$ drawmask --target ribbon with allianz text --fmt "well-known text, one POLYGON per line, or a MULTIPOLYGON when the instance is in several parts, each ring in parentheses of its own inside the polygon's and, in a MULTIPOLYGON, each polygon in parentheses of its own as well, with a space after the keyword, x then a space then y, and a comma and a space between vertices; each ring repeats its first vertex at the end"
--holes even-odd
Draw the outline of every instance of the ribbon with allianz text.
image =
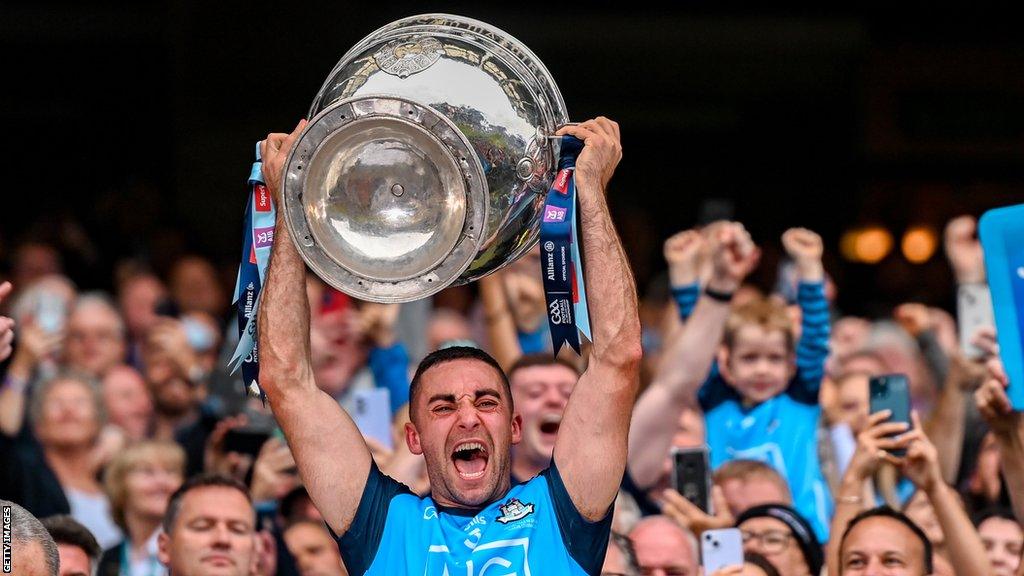
POLYGON ((547 309, 547 317, 552 340, 554 355, 558 354, 563 344, 567 344, 580 354, 580 333, 590 341, 591 337, 578 229, 578 210, 574 174, 576 160, 583 148, 583 141, 569 135, 561 137, 558 170, 546 197, 540 226, 541 266, 547 309))
POLYGON ((257 343, 257 313, 262 285, 266 276, 266 269, 274 239, 276 211, 270 192, 265 185, 262 172, 262 161, 257 143, 256 156, 248 181, 249 196, 246 208, 241 261, 236 282, 234 303, 237 308, 237 324, 239 342, 229 363, 233 373, 241 367, 243 380, 250 394, 263 396, 258 384, 259 367, 257 343))

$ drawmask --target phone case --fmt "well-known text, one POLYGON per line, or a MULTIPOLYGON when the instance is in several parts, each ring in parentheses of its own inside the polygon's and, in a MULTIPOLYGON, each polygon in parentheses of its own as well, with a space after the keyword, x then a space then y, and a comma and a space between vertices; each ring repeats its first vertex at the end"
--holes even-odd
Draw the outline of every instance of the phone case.
POLYGON ((711 474, 708 447, 687 449, 673 449, 672 454, 673 463, 672 474, 672 485, 682 496, 694 504, 706 513, 713 514, 712 504, 710 500, 711 474))
POLYGON ((983 284, 968 284, 959 286, 957 298, 957 321, 961 349, 965 356, 971 359, 977 359, 983 355, 983 351, 970 342, 981 327, 995 327, 995 322, 991 297, 988 287, 983 284))
MULTIPOLYGON (((869 381, 870 414, 889 409, 893 413, 886 422, 902 422, 911 423, 911 403, 908 378, 904 375, 900 374, 891 374, 872 377, 869 381)), ((892 450, 893 455, 901 456, 905 454, 905 450, 892 450)))
POLYGON ((716 571, 727 567, 740 565, 744 564, 742 535, 739 529, 734 528, 708 530, 701 535, 701 556, 705 574, 711 574, 716 571))
POLYGON ((985 262, 995 319, 1000 354, 1009 382, 1007 393, 1015 410, 1024 410, 1024 308, 1024 204, 989 210, 980 218, 979 235, 984 253, 985 262))
POLYGON ((353 391, 353 411, 351 416, 359 429, 364 435, 376 441, 389 450, 394 448, 391 433, 391 412, 389 391, 385 388, 373 388, 353 391))

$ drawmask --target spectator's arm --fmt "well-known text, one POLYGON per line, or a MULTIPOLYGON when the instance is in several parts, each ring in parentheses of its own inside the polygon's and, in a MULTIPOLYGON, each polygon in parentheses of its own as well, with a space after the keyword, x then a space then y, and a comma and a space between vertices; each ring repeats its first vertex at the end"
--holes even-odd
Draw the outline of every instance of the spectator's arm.
POLYGON ((687 321, 693 313, 700 296, 700 284, 695 282, 695 283, 671 287, 671 292, 678 315, 679 320, 683 323, 687 321))
POLYGON ((959 469, 962 455, 967 416, 967 403, 970 399, 970 391, 974 389, 980 381, 982 375, 981 368, 960 355, 951 358, 950 368, 937 406, 925 426, 925 430, 938 451, 943 480, 950 484, 954 484, 959 469))
MULTIPOLYGON (((0 316, 0 365, 9 357, 13 350, 12 346, 14 335, 14 320, 5 316, 0 316)), ((3 302, 13 289, 11 282, 3 282, 0 286, 0 306, 2 306, 3 302)))
MULTIPOLYGON (((684 409, 695 404, 695 392, 707 376, 722 337, 729 310, 729 302, 704 296, 698 302, 688 322, 670 338, 651 384, 641 396, 633 412, 629 438, 628 460, 630 473, 639 487, 650 487, 658 479, 677 427, 678 418, 684 409)), ((714 268, 708 287, 713 292, 730 294, 737 289, 757 258, 757 251, 750 249, 749 237, 739 225, 731 224, 719 228, 713 242, 714 268)))
POLYGON ((1017 521, 1024 522, 1024 412, 1014 411, 1005 390, 1007 381, 1001 365, 996 361, 989 362, 990 376, 976 392, 975 397, 979 411, 996 437, 1000 453, 1003 473, 1017 521))
POLYGON ((677 429, 679 416, 687 406, 696 406, 696 389, 706 378, 718 347, 729 310, 728 303, 702 297, 690 320, 668 343, 657 371, 651 383, 640 397, 633 412, 629 436, 628 464, 630 473, 639 487, 645 488, 654 484, 659 477, 677 429))
POLYGON ((480 292, 490 349, 494 357, 506 372, 522 354, 517 335, 516 325, 507 301, 503 286, 502 273, 498 272, 482 278, 479 282, 480 292))
POLYGON ((927 368, 939 386, 944 385, 949 369, 949 360, 939 341, 937 331, 938 327, 933 317, 932 310, 923 304, 910 302, 902 304, 896 307, 893 314, 895 320, 915 341, 925 361, 927 368))
POLYGON ((685 323, 692 313, 700 295, 700 262, 702 250, 705 244, 705 239, 699 230, 686 230, 677 233, 666 240, 663 246, 663 254, 668 265, 668 273, 672 295, 681 321, 685 323))
POLYGON ((828 305, 824 292, 823 242, 820 236, 811 230, 800 228, 791 228, 782 235, 782 243, 788 255, 795 263, 798 281, 797 299, 802 315, 801 335, 796 347, 796 374, 787 391, 795 400, 810 404, 818 403, 818 394, 829 350, 830 322, 828 305))
POLYGON ((943 481, 936 446, 927 438, 915 411, 913 415, 914 428, 901 436, 901 441, 907 442, 906 454, 902 464, 902 471, 929 499, 944 534, 950 561, 956 574, 991 574, 991 567, 982 541, 952 489, 943 481))
POLYGON ((52 357, 60 348, 63 338, 63 334, 47 334, 32 321, 24 322, 19 331, 19 337, 7 372, 0 384, 0 433, 14 438, 21 431, 25 421, 27 398, 26 400, 27 387, 39 364, 45 358, 52 357))
POLYGON ((951 359, 946 353, 941 344, 934 329, 921 332, 917 337, 916 340, 926 364, 930 372, 938 384, 942 386, 946 383, 949 375, 951 359))
POLYGON ((801 311, 801 334, 796 347, 796 374, 787 392, 795 399, 808 404, 817 404, 821 382, 824 375, 825 363, 829 353, 830 321, 828 304, 824 294, 824 284, 820 282, 813 283, 801 282, 798 287, 798 301, 801 311))
MULTIPOLYGON (((295 247, 279 209, 276 234, 258 315, 260 367, 259 382, 292 450, 301 476, 313 501, 335 533, 341 535, 350 527, 362 497, 371 468, 371 455, 356 425, 335 400, 318 388, 314 380, 310 352, 310 313, 305 284, 305 266, 295 247)), ((291 135, 272 134, 261 145, 266 183, 279 207, 281 176, 287 155, 305 124, 301 122, 291 135)))

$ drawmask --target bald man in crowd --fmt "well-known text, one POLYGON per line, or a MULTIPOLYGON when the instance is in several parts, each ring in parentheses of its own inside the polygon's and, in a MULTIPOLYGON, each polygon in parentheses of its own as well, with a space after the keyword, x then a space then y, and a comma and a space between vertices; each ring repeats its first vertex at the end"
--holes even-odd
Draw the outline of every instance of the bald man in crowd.
POLYGON ((697 576, 699 572, 699 560, 696 536, 666 516, 649 516, 637 523, 628 535, 635 549, 637 561, 643 574, 653 576, 697 576))
POLYGON ((21 506, 5 500, 0 500, 0 515, 5 525, 10 522, 10 554, 11 565, 7 567, 7 557, 5 552, 0 571, 21 576, 59 576, 59 558, 57 546, 41 522, 21 506))

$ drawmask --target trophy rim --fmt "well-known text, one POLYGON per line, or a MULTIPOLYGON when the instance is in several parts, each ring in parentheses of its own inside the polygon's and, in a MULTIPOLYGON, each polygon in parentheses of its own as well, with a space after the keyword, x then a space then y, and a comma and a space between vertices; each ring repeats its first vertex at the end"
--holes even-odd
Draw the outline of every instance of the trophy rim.
POLYGON ((440 12, 430 12, 401 18, 388 23, 367 34, 341 57, 324 81, 310 107, 308 116, 315 115, 339 71, 372 46, 390 41, 395 36, 412 32, 447 35, 457 37, 472 35, 475 40, 493 44, 494 48, 513 53, 519 52, 522 58, 514 58, 507 62, 525 73, 534 81, 535 96, 550 102, 550 108, 545 107, 544 114, 551 123, 552 129, 556 129, 562 124, 569 122, 569 116, 561 91, 547 67, 534 52, 515 36, 496 26, 470 17, 440 12), (452 33, 460 30, 462 35, 452 33))
POLYGON ((384 303, 401 303, 415 301, 432 295, 451 285, 469 268, 485 238, 482 234, 488 211, 485 174, 471 144, 452 121, 429 106, 405 97, 385 94, 356 96, 333 103, 311 119, 295 143, 286 162, 282 188, 282 201, 285 221, 297 249, 309 268, 332 287, 360 300, 384 303), (461 233, 450 253, 423 272, 401 279, 381 280, 353 272, 329 255, 318 242, 307 218, 303 198, 308 170, 302 168, 312 163, 318 150, 337 130, 363 120, 374 118, 414 124, 416 128, 433 137, 446 155, 446 159, 462 173, 461 191, 465 198, 465 214, 461 233))

